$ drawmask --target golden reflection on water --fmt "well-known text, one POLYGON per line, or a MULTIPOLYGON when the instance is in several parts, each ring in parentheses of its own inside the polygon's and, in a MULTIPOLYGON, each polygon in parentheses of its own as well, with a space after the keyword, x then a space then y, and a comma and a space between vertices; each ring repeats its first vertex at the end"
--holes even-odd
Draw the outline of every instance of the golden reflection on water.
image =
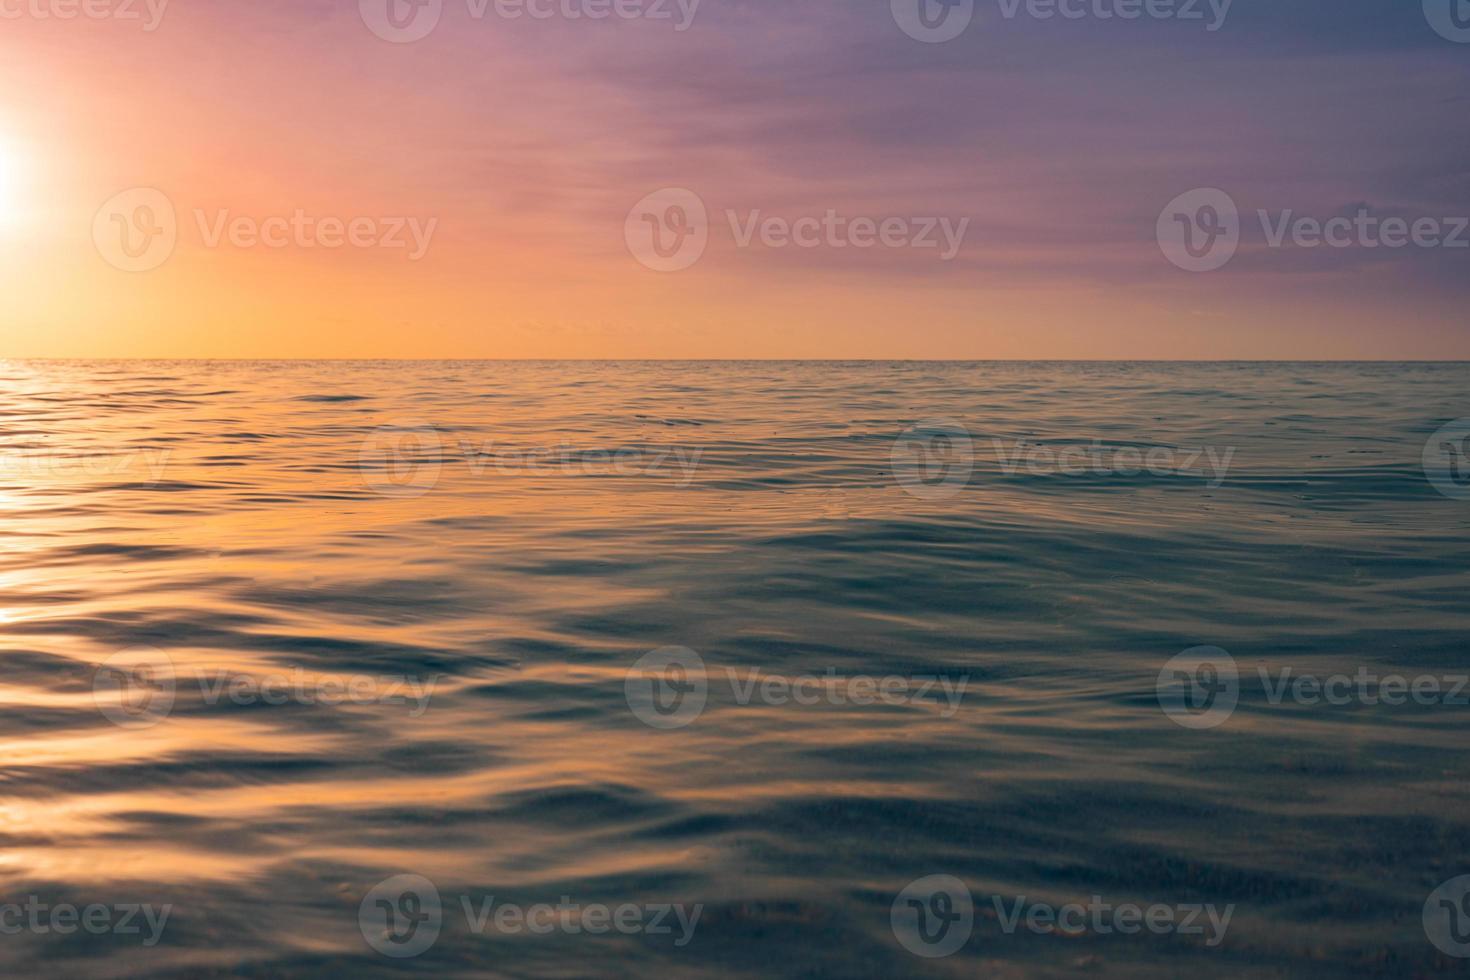
MULTIPOLYGON (((1441 715, 1403 720, 1243 708, 1231 723, 1229 748, 1173 727, 1154 701, 1158 665, 1188 645, 1213 641, 1261 656, 1290 640, 1300 664, 1338 635, 1453 621, 1438 579, 1463 550, 1443 513, 1399 486, 1425 392, 1388 399, 1381 377, 1339 377, 1334 411, 1397 421, 1364 435, 1362 422, 1307 439, 1329 507, 1300 494, 1303 441, 1268 424, 1294 396, 1306 413, 1316 392, 1249 371, 1182 384, 1177 369, 956 366, 9 364, 0 364, 0 499, 5 545, 0 558, 0 885, 106 896, 120 889, 187 896, 208 924, 208 957, 228 965, 263 945, 214 934, 216 920, 280 914, 271 944, 358 959, 355 901, 389 874, 420 873, 452 886, 730 902, 722 921, 762 927, 760 908, 852 922, 855 956, 890 950, 885 896, 921 874, 955 867, 1016 893, 1046 887, 1053 862, 1114 886, 1130 861, 1158 877, 1129 887, 1169 893, 1172 869, 1195 858, 1272 882, 1329 858, 1293 843, 1321 839, 1317 821, 1393 820, 1397 812, 1452 825, 1467 799, 1452 777, 1460 735, 1441 715), (962 493, 938 500, 908 494, 894 479, 894 436, 919 419, 946 417, 1012 437, 1238 446, 1238 484, 1212 490, 1191 479, 1008 477, 983 453, 962 493), (725 669, 744 675, 966 676, 960 706, 737 703, 725 669), (638 656, 674 644, 704 656, 711 699, 697 721, 672 732, 646 727, 629 708, 623 682, 638 656), (433 685, 424 711, 393 701, 244 704, 205 691, 221 677, 253 684, 282 676, 311 690, 360 678, 433 685), (131 689, 98 687, 99 667, 130 648, 166 653, 176 686, 169 713, 137 728, 109 721, 131 689), (618 472, 610 460, 665 456, 699 452, 694 470, 618 472), (1356 457, 1366 446, 1399 461, 1365 475, 1356 457), (1226 830, 1192 815, 1212 808, 1236 815, 1226 830), (296 895, 288 916, 269 901, 296 895)), ((1418 886, 1380 866, 1400 899, 1418 886)))

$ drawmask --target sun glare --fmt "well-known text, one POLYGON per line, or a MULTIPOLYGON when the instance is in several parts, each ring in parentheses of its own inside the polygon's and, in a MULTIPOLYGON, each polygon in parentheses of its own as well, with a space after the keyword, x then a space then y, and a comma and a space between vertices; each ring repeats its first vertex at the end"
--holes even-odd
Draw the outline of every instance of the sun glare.
POLYGON ((29 167, 26 166, 25 157, 17 143, 0 128, 0 232, 8 237, 19 230, 25 223, 26 212, 33 206, 33 202, 26 200, 23 192, 26 188, 29 167))
POLYGON ((13 228, 18 224, 20 203, 18 199, 19 169, 19 160, 12 144, 0 132, 0 231, 5 231, 13 228))

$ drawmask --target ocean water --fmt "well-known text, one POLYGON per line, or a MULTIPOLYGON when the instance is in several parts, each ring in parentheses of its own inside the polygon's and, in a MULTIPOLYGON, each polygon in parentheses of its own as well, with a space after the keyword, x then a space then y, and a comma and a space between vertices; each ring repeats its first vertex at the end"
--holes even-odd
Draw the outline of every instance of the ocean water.
POLYGON ((0 362, 0 905, 0 970, 11 976, 928 977, 1422 976, 1465 972, 1470 909, 1453 880, 1470 872, 1470 711, 1452 679, 1467 672, 1470 498, 1453 421, 1470 414, 1470 364, 426 362, 0 362), (1442 681, 1439 698, 1280 696, 1282 680, 1361 675, 1442 681), (100 906, 93 929, 60 927, 44 908, 100 906), (1127 929, 1122 906, 1158 909, 1157 927, 1127 929))

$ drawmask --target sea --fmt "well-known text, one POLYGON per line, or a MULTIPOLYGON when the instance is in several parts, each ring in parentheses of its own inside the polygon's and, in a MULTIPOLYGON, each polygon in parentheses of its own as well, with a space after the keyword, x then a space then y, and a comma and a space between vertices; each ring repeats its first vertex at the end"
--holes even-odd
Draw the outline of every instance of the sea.
POLYGON ((1470 363, 415 361, 11 361, 0 361, 0 965, 5 976, 123 977, 938 978, 1463 976, 1470 956, 1470 451, 1470 363))

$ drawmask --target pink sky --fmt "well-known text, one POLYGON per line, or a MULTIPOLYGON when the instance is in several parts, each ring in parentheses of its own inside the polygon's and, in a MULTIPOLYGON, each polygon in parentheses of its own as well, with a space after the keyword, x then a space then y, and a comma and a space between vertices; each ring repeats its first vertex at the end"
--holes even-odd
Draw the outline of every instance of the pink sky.
POLYGON ((1036 20, 981 2, 963 35, 935 45, 907 37, 887 5, 667 0, 668 17, 509 19, 461 0, 445 0, 435 29, 413 44, 379 39, 356 3, 135 2, 138 17, 56 18, 59 0, 10 0, 0 36, 0 196, 0 250, 7 285, 0 356, 1283 358, 1470 358, 1470 247, 1273 247, 1258 216, 1433 219, 1446 235, 1470 208, 1465 99, 1470 47, 1437 36, 1417 7, 1305 0, 1287 12, 1236 7, 1215 32, 1195 23, 1036 20), (1222 188, 1240 208, 1239 250, 1224 268, 1196 274, 1172 266, 1154 238, 1161 208, 1191 188, 1222 188), (667 187, 689 191, 705 210, 703 253, 676 272, 639 262, 637 203, 667 187), (158 192, 171 210, 172 245, 131 272, 113 251, 139 214, 139 188, 158 192))

